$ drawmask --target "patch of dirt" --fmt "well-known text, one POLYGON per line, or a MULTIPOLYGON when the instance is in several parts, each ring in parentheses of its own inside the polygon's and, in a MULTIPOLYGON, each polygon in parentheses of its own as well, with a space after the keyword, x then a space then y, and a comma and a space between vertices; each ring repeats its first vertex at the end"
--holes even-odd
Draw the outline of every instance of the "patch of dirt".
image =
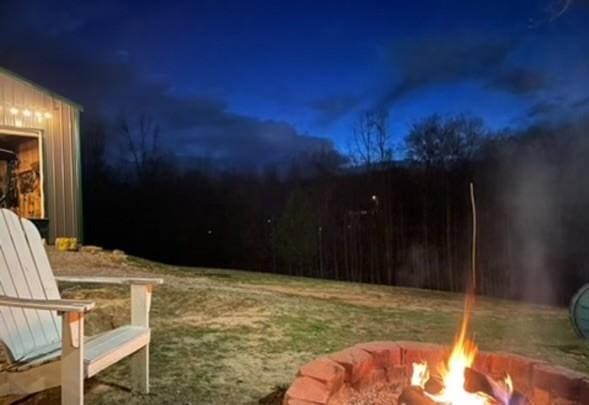
POLYGON ((275 388, 272 392, 260 399, 258 402, 259 405, 282 405, 284 396, 288 388, 279 386, 275 388))

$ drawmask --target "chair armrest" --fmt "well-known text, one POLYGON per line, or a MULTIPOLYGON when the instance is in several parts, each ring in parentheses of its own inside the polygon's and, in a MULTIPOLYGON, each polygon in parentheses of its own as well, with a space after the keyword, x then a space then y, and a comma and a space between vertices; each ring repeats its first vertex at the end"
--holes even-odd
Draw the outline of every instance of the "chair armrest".
POLYGON ((89 277, 67 276, 58 276, 54 278, 59 282, 80 283, 88 283, 107 284, 130 285, 159 285, 164 283, 163 279, 159 278, 148 278, 126 277, 89 277))
POLYGON ((78 300, 64 299, 54 300, 32 299, 20 298, 4 296, 0 296, 0 306, 19 307, 17 308, 33 309, 46 310, 62 312, 69 312, 84 313, 93 309, 95 305, 94 302, 86 300, 78 300))

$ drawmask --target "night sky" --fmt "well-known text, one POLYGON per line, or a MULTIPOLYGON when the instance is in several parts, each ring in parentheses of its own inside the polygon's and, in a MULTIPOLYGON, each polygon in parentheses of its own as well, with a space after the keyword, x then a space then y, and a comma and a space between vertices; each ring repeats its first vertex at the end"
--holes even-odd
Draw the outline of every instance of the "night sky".
POLYGON ((84 120, 100 116, 109 121, 122 113, 133 116, 145 113, 155 118, 162 126, 163 146, 186 158, 203 156, 230 165, 245 166, 284 160, 297 153, 333 146, 345 154, 355 120, 363 110, 388 109, 394 144, 399 148, 411 122, 431 114, 469 114, 482 117, 491 129, 520 128, 546 121, 572 120, 589 111, 589 0, 486 1, 190 1, 51 1, 1 0, 0 5, 0 64, 85 105, 84 120))

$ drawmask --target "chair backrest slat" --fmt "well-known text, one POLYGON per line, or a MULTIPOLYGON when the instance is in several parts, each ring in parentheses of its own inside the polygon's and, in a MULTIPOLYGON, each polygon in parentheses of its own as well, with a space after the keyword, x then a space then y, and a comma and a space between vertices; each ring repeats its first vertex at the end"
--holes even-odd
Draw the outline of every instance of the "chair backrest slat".
MULTIPOLYGON (((9 296, 22 298, 45 299, 59 299, 60 295, 52 272, 38 231, 30 221, 20 218, 10 210, 0 209, 0 293, 9 296)), ((61 339, 60 319, 54 311, 8 308, 3 306, 0 310, 6 329, 0 330, 0 339, 9 350, 12 360, 16 361, 32 352, 37 352, 44 347, 53 345, 61 339)))
MULTIPOLYGON (((54 275, 49 263, 45 249, 38 230, 31 221, 12 215, 8 220, 11 225, 13 239, 17 248, 17 252, 27 280, 34 298, 45 299, 60 299, 60 295, 54 275)), ((51 344, 61 341, 61 324, 57 321, 61 319, 55 312, 45 311, 39 311, 41 321, 41 326, 46 338, 42 344, 51 344)))

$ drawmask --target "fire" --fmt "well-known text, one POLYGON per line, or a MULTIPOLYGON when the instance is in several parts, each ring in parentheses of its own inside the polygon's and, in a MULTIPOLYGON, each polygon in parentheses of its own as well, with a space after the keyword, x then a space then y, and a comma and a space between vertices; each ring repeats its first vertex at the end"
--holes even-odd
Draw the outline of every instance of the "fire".
MULTIPOLYGON (((496 399, 483 392, 470 393, 465 390, 465 375, 466 369, 472 366, 476 357, 478 349, 474 341, 468 337, 468 330, 474 302, 474 294, 466 294, 464 315, 447 363, 441 367, 440 372, 443 387, 438 394, 424 393, 436 403, 447 405, 489 405, 498 403, 496 399)), ((429 379, 429 371, 426 363, 413 363, 413 371, 411 379, 411 385, 423 388, 429 379)), ((506 398, 500 398, 507 404, 513 390, 511 379, 508 375, 504 381, 506 398)))
POLYGON ((443 405, 486 405, 509 404, 513 391, 513 384, 508 374, 502 384, 492 381, 487 381, 491 387, 489 393, 481 392, 468 392, 465 388, 467 369, 472 367, 478 351, 477 345, 468 335, 469 325, 475 300, 476 278, 476 209, 473 184, 470 183, 470 193, 473 219, 472 250, 472 272, 469 285, 465 299, 464 314, 449 357, 447 363, 439 369, 442 380, 442 389, 436 394, 431 394, 424 390, 430 376, 427 363, 413 363, 413 372, 411 378, 411 385, 423 388, 423 393, 436 403, 443 405))

